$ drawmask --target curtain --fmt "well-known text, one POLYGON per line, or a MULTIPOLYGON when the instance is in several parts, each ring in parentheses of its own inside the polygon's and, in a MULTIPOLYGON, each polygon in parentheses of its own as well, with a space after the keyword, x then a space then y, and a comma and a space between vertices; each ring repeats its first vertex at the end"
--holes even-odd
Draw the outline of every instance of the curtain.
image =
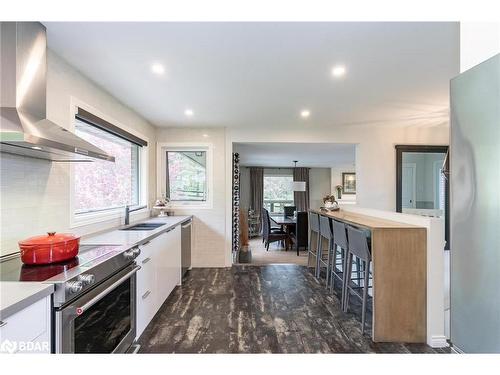
POLYGON ((294 203, 298 211, 309 211, 309 168, 298 167, 293 169, 293 181, 302 181, 306 183, 306 192, 294 191, 294 203))
POLYGON ((260 168, 252 167, 250 170, 250 208, 254 210, 255 213, 259 215, 258 229, 260 233, 262 218, 263 196, 263 191, 264 169, 260 168))

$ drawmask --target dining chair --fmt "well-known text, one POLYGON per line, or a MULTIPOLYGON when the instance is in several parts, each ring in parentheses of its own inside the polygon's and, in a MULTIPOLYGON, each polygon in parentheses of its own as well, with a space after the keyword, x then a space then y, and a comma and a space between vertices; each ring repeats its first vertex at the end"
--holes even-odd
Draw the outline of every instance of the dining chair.
MULTIPOLYGON (((264 208, 263 207, 261 211, 263 213, 261 214, 262 220, 261 226, 262 230, 262 242, 265 243, 264 230, 264 221, 265 215, 269 216, 270 215, 268 210, 264 208)), ((273 232, 283 232, 283 228, 280 226, 273 226, 271 220, 270 231, 273 232)))
POLYGON ((296 206, 284 206, 284 216, 287 217, 293 216, 295 211, 296 211, 296 206))
POLYGON ((289 236, 286 232, 282 231, 275 230, 271 230, 271 224, 269 212, 264 208, 262 212, 263 214, 263 238, 267 252, 269 249, 269 245, 274 242, 283 241, 287 251, 287 240, 289 240, 289 236))
POLYGON ((296 224, 294 230, 290 235, 293 243, 296 249, 297 257, 301 253, 299 252, 301 247, 307 249, 308 245, 308 212, 297 212, 296 224))

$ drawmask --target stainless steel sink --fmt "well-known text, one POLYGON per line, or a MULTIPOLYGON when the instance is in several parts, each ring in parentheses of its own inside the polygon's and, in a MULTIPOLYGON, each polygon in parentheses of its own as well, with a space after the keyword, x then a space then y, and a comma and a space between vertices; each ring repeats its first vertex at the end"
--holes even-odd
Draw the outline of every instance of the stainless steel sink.
POLYGON ((153 230, 162 226, 166 224, 160 223, 141 223, 125 228, 124 228, 120 230, 129 231, 148 231, 153 230))

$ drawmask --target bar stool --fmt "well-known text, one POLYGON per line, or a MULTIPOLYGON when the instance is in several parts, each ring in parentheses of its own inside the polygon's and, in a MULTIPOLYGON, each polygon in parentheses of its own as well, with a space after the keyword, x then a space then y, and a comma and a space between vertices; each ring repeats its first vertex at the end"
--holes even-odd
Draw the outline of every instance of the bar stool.
MULTIPOLYGON (((333 220, 333 230, 334 248, 332 253, 330 271, 330 291, 332 294, 334 289, 336 278, 342 283, 342 292, 343 292, 344 277, 345 267, 345 255, 347 251, 348 247, 348 243, 345 224, 336 220, 333 220), (338 262, 337 256, 340 255, 340 262, 338 262), (337 268, 338 265, 341 268, 337 268)), ((341 302, 343 307, 344 294, 342 294, 342 300, 341 302)))
POLYGON ((329 217, 321 215, 320 218, 320 234, 318 246, 317 267, 317 278, 319 278, 321 273, 321 268, 322 266, 326 268, 325 283, 327 288, 329 286, 330 270, 330 266, 334 245, 334 238, 332 230, 331 221, 329 217), (324 240, 328 241, 327 242, 327 246, 324 246, 324 240))
POLYGON ((317 278, 317 252, 319 245, 320 234, 319 214, 313 212, 309 212, 309 231, 310 231, 309 235, 308 256, 308 265, 309 267, 311 257, 315 257, 315 275, 317 278), (315 246, 313 249, 313 244, 315 241, 315 246), (313 237, 316 237, 314 242, 313 237))
POLYGON ((351 293, 362 300, 362 333, 364 333, 366 314, 366 308, 368 296, 368 290, 371 286, 369 285, 371 260, 372 260, 368 239, 365 231, 349 226, 347 227, 348 239, 348 250, 346 258, 346 270, 344 280, 344 292, 345 296, 344 301, 344 311, 347 312, 349 307, 349 298, 351 293), (364 278, 358 277, 359 281, 363 280, 363 286, 360 282, 357 286, 352 286, 351 282, 353 257, 355 257, 361 261, 364 278), (356 291, 362 289, 362 295, 356 291))

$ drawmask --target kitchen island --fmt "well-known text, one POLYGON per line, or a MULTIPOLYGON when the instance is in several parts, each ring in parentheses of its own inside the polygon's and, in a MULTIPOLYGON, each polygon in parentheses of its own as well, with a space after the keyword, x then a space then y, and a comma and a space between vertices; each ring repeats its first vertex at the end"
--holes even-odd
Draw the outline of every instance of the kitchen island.
POLYGON ((372 292, 373 300, 372 339, 376 342, 396 342, 419 343, 426 342, 427 282, 426 278, 427 248, 426 228, 411 224, 367 215, 343 209, 339 211, 312 211, 343 223, 369 230, 371 234, 371 247, 373 266, 373 288, 372 292))

